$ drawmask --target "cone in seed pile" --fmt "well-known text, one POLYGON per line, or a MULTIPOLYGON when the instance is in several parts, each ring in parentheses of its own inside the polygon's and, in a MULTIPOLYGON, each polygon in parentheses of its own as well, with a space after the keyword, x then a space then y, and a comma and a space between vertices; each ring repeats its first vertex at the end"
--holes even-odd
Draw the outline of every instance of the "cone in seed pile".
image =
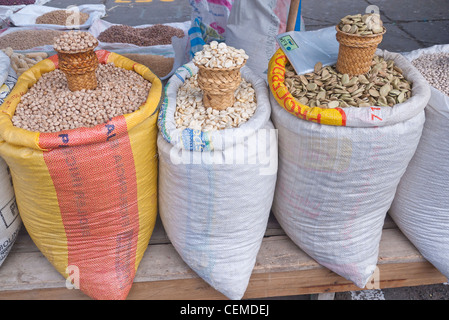
POLYGON ((336 68, 339 73, 353 75, 358 75, 363 74, 369 71, 374 56, 378 46, 381 42, 386 31, 386 29, 381 24, 382 32, 370 34, 351 33, 341 30, 341 24, 336 26, 336 37, 339 44, 339 51, 337 61, 336 68))
POLYGON ((211 108, 219 110, 224 110, 234 104, 235 100, 235 93, 242 80, 240 70, 245 64, 248 58, 244 50, 235 48, 228 46, 224 43, 219 43, 215 40, 210 43, 203 46, 203 50, 196 53, 193 62, 198 68, 198 78, 197 76, 198 85, 203 92, 203 103, 206 108, 211 108))
POLYGON ((98 41, 90 34, 86 32, 69 31, 55 40, 54 48, 58 55, 59 65, 60 70, 66 75, 68 86, 71 91, 78 91, 83 89, 88 90, 94 90, 97 86, 97 81, 95 72, 98 67, 98 59, 94 51, 95 47, 98 45, 98 41))

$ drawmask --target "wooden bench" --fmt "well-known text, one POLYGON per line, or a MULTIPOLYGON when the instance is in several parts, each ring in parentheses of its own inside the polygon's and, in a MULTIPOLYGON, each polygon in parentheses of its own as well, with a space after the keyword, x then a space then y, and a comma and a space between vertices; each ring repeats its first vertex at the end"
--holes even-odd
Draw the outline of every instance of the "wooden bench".
MULTIPOLYGON (((279 297, 297 295, 360 290, 349 281, 319 265, 295 245, 285 234, 273 216, 271 216, 244 299, 279 297)), ((133 286, 127 299, 175 300, 182 299, 227 299, 195 274, 182 260, 171 244, 159 219, 157 223, 148 248, 137 271, 133 286)), ((38 250, 23 227, 10 253, 0 268, 0 299, 91 299, 79 290, 66 288, 64 279, 38 250)), ((410 243, 387 215, 380 245, 380 252, 378 261, 380 288, 388 288, 443 283, 447 279, 421 256, 414 246, 410 243)))

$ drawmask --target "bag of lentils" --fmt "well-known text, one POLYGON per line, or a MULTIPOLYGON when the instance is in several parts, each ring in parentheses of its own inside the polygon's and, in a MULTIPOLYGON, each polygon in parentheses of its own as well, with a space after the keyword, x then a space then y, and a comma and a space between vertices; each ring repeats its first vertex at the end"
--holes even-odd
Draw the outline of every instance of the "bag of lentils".
POLYGON ((427 260, 433 264, 442 274, 449 278, 449 202, 448 198, 449 188, 448 180, 449 174, 449 144, 446 138, 449 131, 447 125, 449 118, 449 45, 436 45, 431 47, 412 51, 404 56, 423 74, 431 86, 431 97, 425 110, 426 120, 421 139, 416 152, 409 164, 405 173, 401 180, 389 214, 401 230, 427 260))
MULTIPOLYGON (((398 183, 417 147, 425 120, 424 109, 430 96, 430 89, 423 77, 402 55, 378 50, 369 71, 366 75, 352 76, 338 74, 333 65, 323 67, 320 62, 309 66, 313 71, 307 74, 297 75, 280 48, 270 60, 268 78, 271 93, 273 123, 278 131, 279 145, 279 171, 273 206, 273 211, 279 223, 292 240, 317 262, 345 278, 361 288, 365 287, 377 264, 379 244, 385 216, 391 205, 398 183)), ((328 46, 317 41, 313 45, 318 48, 328 46)))
POLYGON ((165 86, 165 98, 159 116, 160 133, 158 137, 159 159, 159 192, 160 214, 165 229, 175 248, 185 262, 207 283, 230 299, 241 299, 246 290, 266 228, 273 198, 277 168, 277 140, 270 118, 270 105, 266 83, 245 66, 241 70, 242 81, 235 93, 235 103, 226 109, 219 111, 211 107, 206 107, 203 101, 203 92, 199 86, 200 76, 198 68, 192 61, 177 70, 165 86))
POLYGON ((95 71, 97 83, 96 89, 72 91, 68 89, 68 79, 60 69, 62 65, 57 55, 41 61, 24 73, 1 107, 0 122, 0 136, 4 142, 0 146, 0 154, 10 167, 19 211, 25 227, 37 247, 67 281, 94 299, 125 299, 132 285, 136 271, 150 239, 157 215, 157 112, 162 90, 161 82, 149 69, 117 54, 102 50, 97 50, 98 67, 95 71))

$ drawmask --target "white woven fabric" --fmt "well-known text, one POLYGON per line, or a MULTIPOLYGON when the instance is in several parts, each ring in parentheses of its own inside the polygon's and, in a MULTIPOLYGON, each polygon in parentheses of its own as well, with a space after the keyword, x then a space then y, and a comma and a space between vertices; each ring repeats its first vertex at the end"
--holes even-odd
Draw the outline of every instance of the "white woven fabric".
POLYGON ((387 107, 382 107, 378 114, 387 123, 380 123, 376 126, 370 124, 365 116, 368 108, 344 108, 348 127, 323 125, 297 118, 278 105, 272 95, 272 118, 275 126, 278 130, 279 144, 279 166, 277 183, 273 207, 273 211, 279 223, 292 240, 302 249, 320 264, 351 281, 360 288, 364 287, 375 269, 378 257, 378 251, 384 219, 393 199, 398 183, 415 151, 420 138, 425 118, 424 109, 430 96, 430 90, 425 80, 410 64, 406 59, 398 54, 378 51, 378 54, 393 60, 403 71, 407 79, 413 80, 413 97, 404 103, 393 107, 407 112, 403 115, 387 107))

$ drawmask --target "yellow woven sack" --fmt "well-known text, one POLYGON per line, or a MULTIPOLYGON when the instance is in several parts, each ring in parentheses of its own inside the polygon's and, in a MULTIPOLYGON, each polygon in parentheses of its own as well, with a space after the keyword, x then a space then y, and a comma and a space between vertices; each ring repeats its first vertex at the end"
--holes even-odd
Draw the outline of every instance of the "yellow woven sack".
POLYGON ((95 299, 125 299, 132 285, 136 271, 152 234, 157 213, 157 126, 158 106, 162 91, 162 85, 159 79, 146 67, 117 54, 98 49, 97 54, 100 63, 113 63, 118 67, 133 70, 152 83, 147 101, 135 112, 116 117, 106 123, 90 128, 81 128, 53 133, 32 132, 13 126, 11 119, 22 95, 44 74, 58 67, 57 55, 41 61, 22 75, 0 109, 0 154, 10 166, 19 211, 24 224, 33 241, 58 272, 80 288, 86 294, 95 299))

